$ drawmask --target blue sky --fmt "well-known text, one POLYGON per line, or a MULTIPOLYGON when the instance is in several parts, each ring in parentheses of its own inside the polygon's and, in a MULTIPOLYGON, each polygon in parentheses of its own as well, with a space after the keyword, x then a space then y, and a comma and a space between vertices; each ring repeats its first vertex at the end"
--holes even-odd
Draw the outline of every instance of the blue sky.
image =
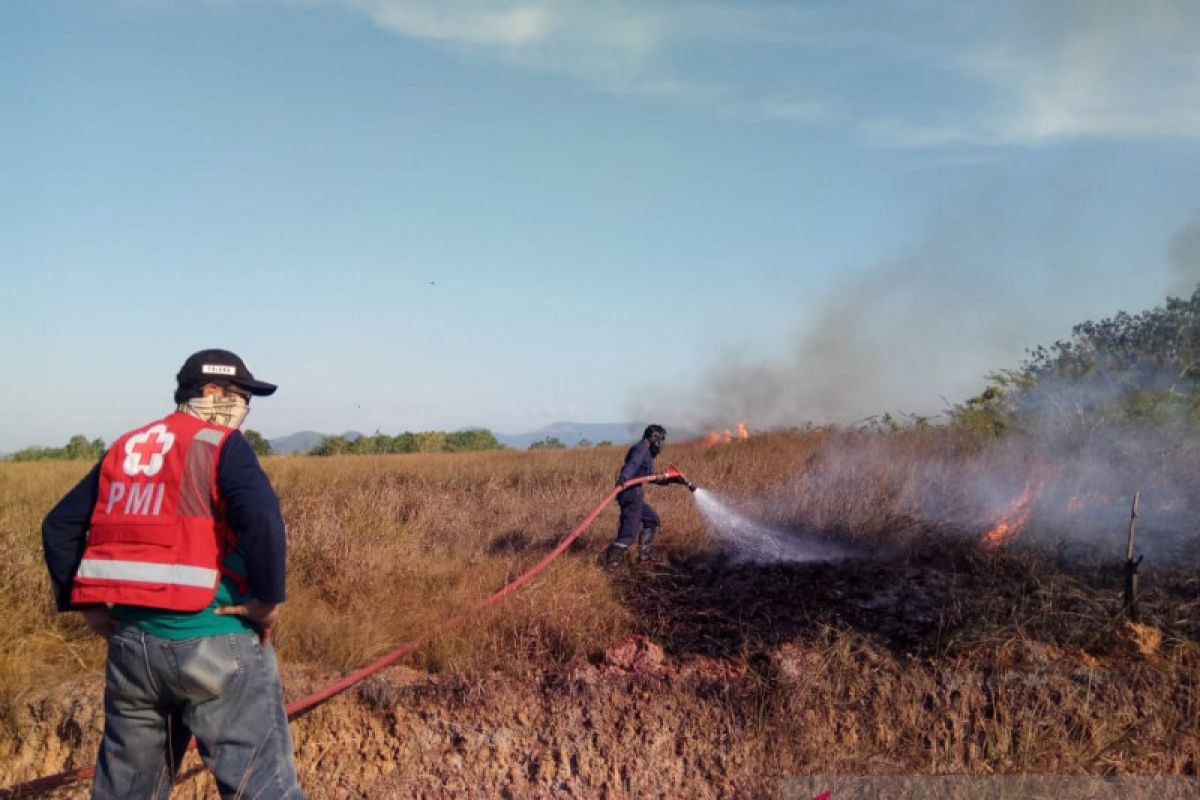
POLYGON ((1200 5, 1188 2, 857 3, 319 0, 16 0, 0 4, 0 332, 3 336, 0 450, 63 443, 73 433, 109 438, 168 409, 175 371, 190 351, 213 346, 234 349, 281 392, 256 405, 246 425, 272 437, 302 429, 394 432, 478 425, 515 433, 557 420, 606 421, 635 418, 718 426, 749 417, 756 426, 858 418, 881 410, 933 412, 980 389, 986 371, 1018 363, 1025 349, 1066 336, 1075 322, 1149 307, 1200 282, 1200 5))

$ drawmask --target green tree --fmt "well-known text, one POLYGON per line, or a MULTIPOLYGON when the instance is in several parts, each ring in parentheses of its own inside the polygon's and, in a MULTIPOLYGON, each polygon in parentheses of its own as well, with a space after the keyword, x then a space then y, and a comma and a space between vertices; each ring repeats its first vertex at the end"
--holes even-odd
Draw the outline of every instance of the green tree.
POLYGON ((1200 288, 1189 299, 1168 298, 1163 305, 1138 314, 1120 313, 1097 322, 1087 321, 1073 327, 1070 338, 1031 350, 1019 369, 1006 369, 991 374, 984 392, 951 409, 950 416, 957 423, 977 432, 998 435, 1014 430, 1048 429, 1085 436, 1099 427, 1114 423, 1124 425, 1157 424, 1169 419, 1200 423, 1200 397, 1197 393, 1197 381, 1200 377, 1200 288))
POLYGON ((81 460, 96 461, 102 457, 106 449, 104 441, 99 438, 89 441, 85 436, 77 434, 71 437, 65 447, 49 448, 34 446, 24 448, 8 456, 8 460, 22 462, 48 460, 81 460))
POLYGON ((46 448, 33 446, 24 448, 15 452, 9 456, 10 460, 21 462, 46 460, 53 457, 46 448))
POLYGON ((470 429, 450 433, 445 436, 444 447, 447 452, 474 451, 501 449, 504 447, 491 431, 486 429, 470 429))
POLYGON ((349 450, 350 444, 344 436, 336 435, 338 436, 325 436, 319 444, 309 452, 313 455, 324 456, 346 454, 349 450))
POLYGON ((447 436, 445 432, 437 431, 425 431, 413 435, 412 444, 413 448, 412 452, 430 453, 443 451, 447 436))
POLYGON ((529 450, 552 449, 565 449, 566 445, 557 437, 549 436, 545 438, 534 442, 529 445, 529 450))
POLYGON ((272 454, 272 448, 270 442, 257 431, 252 429, 248 429, 244 431, 244 436, 257 456, 262 457, 267 456, 272 454))

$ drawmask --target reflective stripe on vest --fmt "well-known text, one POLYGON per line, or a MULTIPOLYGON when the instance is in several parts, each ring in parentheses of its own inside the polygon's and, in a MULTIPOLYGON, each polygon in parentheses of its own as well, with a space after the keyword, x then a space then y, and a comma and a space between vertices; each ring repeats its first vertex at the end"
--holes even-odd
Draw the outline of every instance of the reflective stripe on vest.
POLYGON ((117 580, 209 588, 215 585, 219 574, 217 570, 194 566, 85 558, 81 562, 76 575, 82 578, 106 580, 117 580))

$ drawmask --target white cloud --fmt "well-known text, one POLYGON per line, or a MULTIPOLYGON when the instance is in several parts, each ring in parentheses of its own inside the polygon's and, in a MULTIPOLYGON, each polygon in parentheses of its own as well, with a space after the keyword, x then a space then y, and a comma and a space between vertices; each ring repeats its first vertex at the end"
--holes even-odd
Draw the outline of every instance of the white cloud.
POLYGON ((1015 0, 995 5, 917 5, 900 12, 853 4, 811 6, 786 3, 678 2, 671 0, 269 0, 282 3, 335 5, 361 15, 386 31, 526 69, 567 75, 611 93, 660 98, 697 105, 721 114, 841 127, 879 145, 918 148, 1033 145, 1082 138, 1200 138, 1200 3, 1193 0, 1057 0, 1015 0), (876 112, 885 89, 892 94, 889 114, 876 112), (814 77, 800 65, 831 67, 814 77), (922 77, 906 81, 906 70, 922 77))
POLYGON ((1098 3, 1080 8, 1079 24, 1068 27, 1054 45, 1041 52, 1024 52, 1008 47, 978 54, 970 65, 982 77, 1013 97, 1011 109, 998 133, 1002 138, 1017 141, 1087 136, 1123 138, 1162 137, 1194 137, 1200 135, 1200 47, 1196 46, 1200 27, 1200 4, 1160 3, 1098 3))
MULTIPOLYGON (((763 115, 809 122, 819 104, 797 101, 767 104, 752 96, 742 97, 721 82, 697 77, 669 63, 675 55, 744 42, 784 42, 803 33, 797 27, 798 14, 786 6, 768 4, 682 3, 645 0, 273 0, 283 4, 339 6, 369 19, 382 30, 530 70, 567 75, 614 94, 667 98, 680 102, 700 104, 719 113, 763 115)), ((815 34, 803 31, 806 42, 815 34)))
POLYGON ((862 129, 876 142, 905 147, 926 147, 953 144, 984 145, 1030 145, 1085 138, 1121 139, 1200 138, 1200 4, 1187 0, 1149 0, 1137 3, 1103 0, 1080 0, 1050 4, 1013 3, 1014 25, 992 38, 965 47, 947 59, 946 71, 974 82, 977 93, 970 109, 958 109, 935 120, 885 118, 865 121, 862 129))
POLYGON ((455 13, 444 13, 438 9, 417 4, 360 0, 352 4, 358 6, 382 27, 417 38, 508 48, 535 46, 551 35, 551 19, 545 9, 530 5, 522 5, 499 9, 461 8, 455 13))
POLYGON ((820 124, 830 122, 835 116, 834 112, 826 103, 812 100, 770 100, 763 103, 762 108, 762 113, 765 118, 770 119, 791 121, 802 124, 820 124))

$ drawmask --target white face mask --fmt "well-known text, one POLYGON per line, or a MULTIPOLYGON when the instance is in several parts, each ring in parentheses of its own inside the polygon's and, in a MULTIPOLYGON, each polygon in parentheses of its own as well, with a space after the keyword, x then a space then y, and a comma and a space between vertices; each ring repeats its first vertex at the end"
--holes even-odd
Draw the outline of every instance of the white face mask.
POLYGON ((180 409, 204 420, 209 423, 229 428, 240 428, 249 413, 249 405, 243 398, 229 391, 225 396, 212 395, 199 397, 188 400, 180 409))

